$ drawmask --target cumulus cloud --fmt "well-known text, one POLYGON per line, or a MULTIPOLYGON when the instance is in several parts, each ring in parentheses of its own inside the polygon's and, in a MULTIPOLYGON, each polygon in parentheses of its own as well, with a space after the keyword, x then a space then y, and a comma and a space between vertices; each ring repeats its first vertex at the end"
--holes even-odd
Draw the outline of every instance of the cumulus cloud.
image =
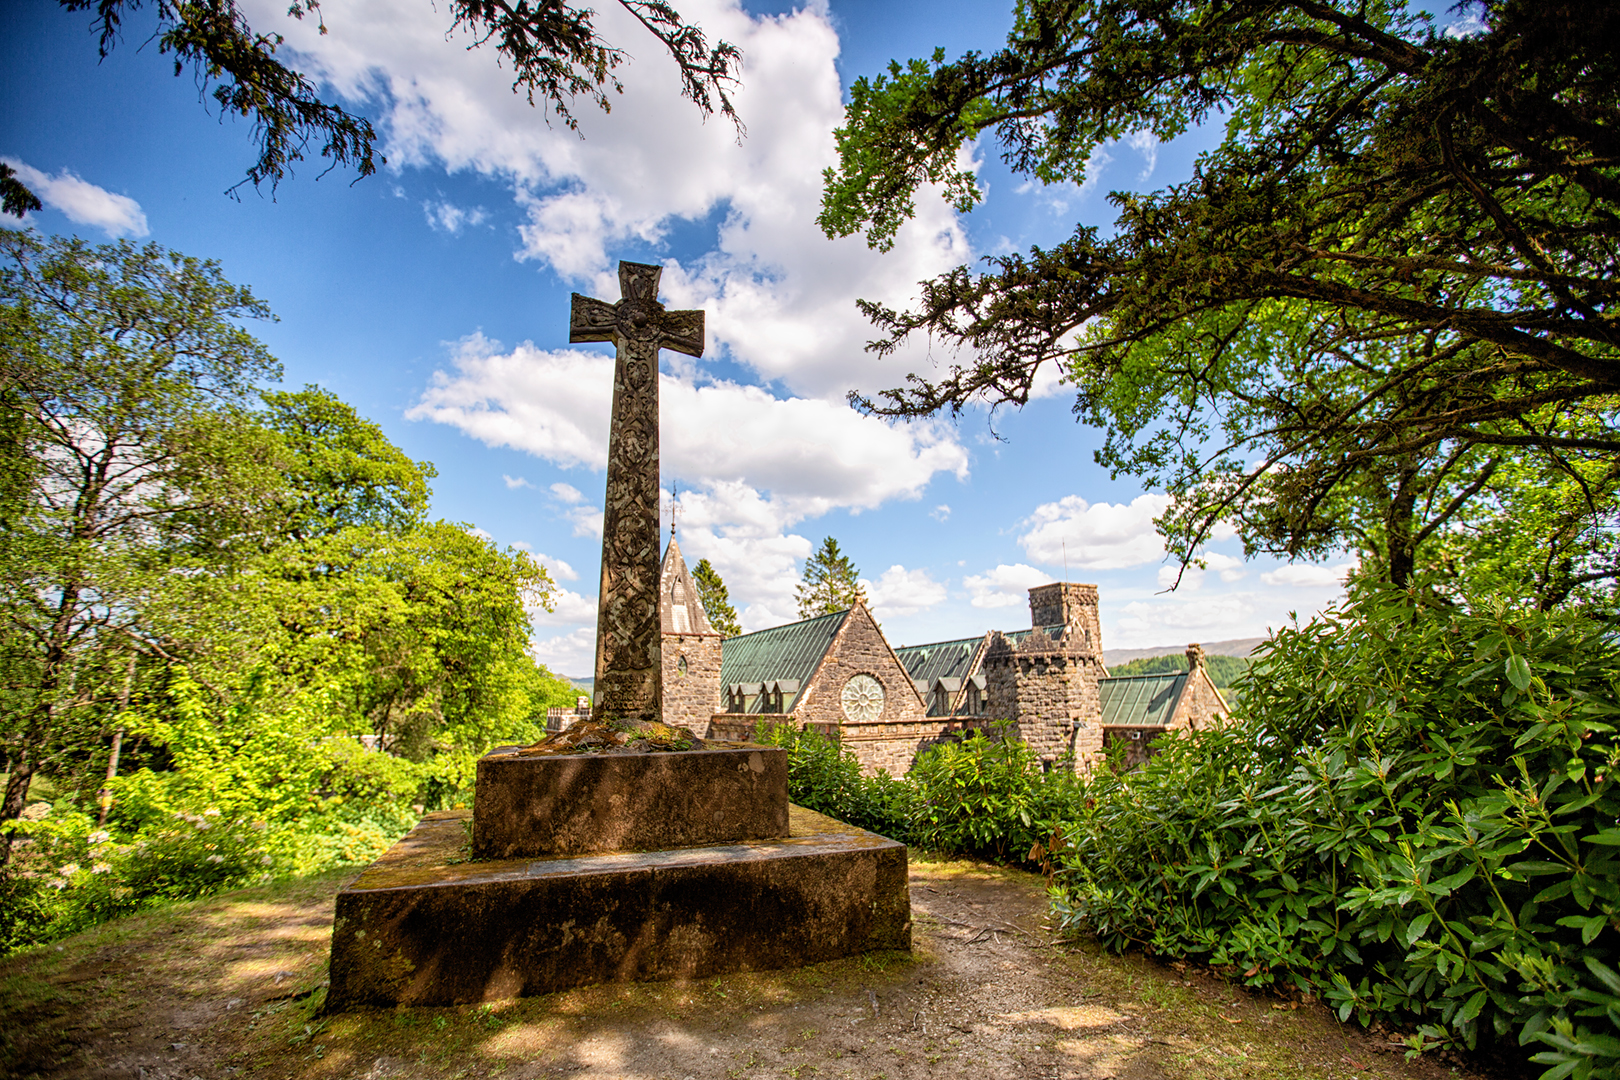
POLYGON ((1053 579, 1051 574, 1024 564, 1001 564, 981 575, 970 575, 964 578, 964 584, 970 592, 972 606, 983 608, 1008 607, 1028 604, 1028 590, 1033 587, 1050 583, 1053 579))
POLYGON ((1184 567, 1177 561, 1160 567, 1157 573, 1158 586, 1162 589, 1177 589, 1190 592, 1199 589, 1203 584, 1206 571, 1215 571, 1223 583, 1233 583, 1245 577, 1247 572, 1242 561, 1229 555, 1207 551, 1200 554, 1196 561, 1184 567))
POLYGON ((65 169, 56 174, 47 174, 14 158, 0 157, 15 170, 17 177, 31 189, 45 205, 58 210, 75 223, 100 228, 110 239, 123 236, 144 237, 150 233, 147 220, 138 202, 126 196, 113 193, 82 179, 65 169))
POLYGON ((948 595, 945 586, 933 580, 926 569, 908 570, 900 564, 889 566, 875 582, 865 580, 861 583, 869 599, 871 608, 880 619, 890 617, 904 617, 932 607, 944 601, 948 595))
POLYGON ((1309 587, 1334 586, 1342 584, 1349 572, 1355 568, 1355 562, 1346 562, 1332 566, 1324 566, 1299 563, 1290 564, 1262 574, 1259 579, 1267 585, 1282 586, 1305 586, 1309 587))
POLYGON ((482 207, 465 209, 445 201, 428 201, 423 203, 424 213, 431 228, 454 236, 459 234, 468 226, 475 227, 485 222, 488 215, 482 207))
POLYGON ((1220 553, 1204 552, 1200 557, 1208 570, 1217 571, 1222 582, 1229 583, 1236 582, 1246 576, 1247 571, 1242 560, 1220 553))
POLYGON ((1153 525, 1153 519, 1168 507, 1169 498, 1161 494, 1143 494, 1127 504, 1091 503, 1079 496, 1068 496, 1056 502, 1042 504, 1020 524, 1028 528, 1017 540, 1031 559, 1044 565, 1086 569, 1119 569, 1156 562, 1164 556, 1164 546, 1153 525))
MULTIPOLYGON (((732 587, 735 595, 747 595, 775 611, 792 611, 791 586, 794 562, 809 555, 809 541, 784 533, 793 524, 837 509, 868 510, 894 499, 919 497, 937 473, 967 477, 969 457, 945 424, 892 425, 854 412, 841 402, 801 397, 776 397, 764 388, 723 381, 699 382, 661 374, 661 463, 666 474, 682 480, 682 546, 693 558, 708 557, 731 584, 731 573, 748 580, 732 587)), ((610 423, 612 356, 575 350, 541 350, 527 343, 509 351, 475 333, 455 347, 452 372, 439 371, 407 418, 445 423, 489 445, 523 450, 561 466, 604 467, 610 423)), ((601 510, 587 505, 577 487, 559 482, 549 487, 580 535, 601 534, 601 510)))
POLYGON ((545 568, 552 579, 557 582, 578 580, 579 575, 571 565, 565 560, 536 551, 526 545, 519 544, 513 546, 519 546, 531 552, 533 558, 545 568))
POLYGON ((1222 595, 1202 595, 1192 599, 1169 598, 1134 601, 1112 608, 1105 604, 1104 617, 1108 624, 1105 634, 1105 648, 1146 647, 1197 641, 1262 635, 1274 628, 1265 619, 1279 610, 1273 599, 1252 593, 1229 593, 1222 595))
POLYGON ((597 25, 606 39, 627 47, 636 60, 619 71, 627 89, 608 117, 581 102, 577 135, 510 92, 510 74, 459 34, 446 43, 443 12, 432 5, 400 5, 388 0, 357 0, 325 16, 328 32, 283 18, 271 0, 248 0, 249 14, 279 26, 303 67, 330 83, 341 95, 379 110, 391 166, 436 165, 505 180, 522 215, 517 253, 615 300, 614 248, 660 243, 675 222, 718 219, 718 243, 703 260, 665 273, 665 292, 678 305, 705 307, 712 341, 762 377, 802 395, 835 398, 869 378, 883 387, 926 361, 925 342, 878 367, 863 352, 871 328, 852 304, 855 296, 904 305, 915 295, 915 283, 973 258, 964 229, 945 201, 925 193, 888 254, 872 252, 858 236, 829 242, 815 224, 823 169, 837 160, 832 130, 843 120, 842 90, 835 63, 840 47, 830 13, 818 3, 782 15, 752 16, 735 0, 693 0, 681 13, 741 49, 745 64, 735 102, 750 126, 745 140, 724 120, 704 118, 675 91, 680 79, 673 63, 630 15, 614 4, 600 10, 597 25))
POLYGON ((577 628, 569 633, 538 640, 532 643, 531 652, 537 660, 555 674, 585 679, 594 675, 595 665, 595 626, 577 628))
POLYGON ((523 477, 513 477, 503 473, 502 479, 508 489, 510 490, 525 489, 523 488, 532 489, 536 486, 523 477))

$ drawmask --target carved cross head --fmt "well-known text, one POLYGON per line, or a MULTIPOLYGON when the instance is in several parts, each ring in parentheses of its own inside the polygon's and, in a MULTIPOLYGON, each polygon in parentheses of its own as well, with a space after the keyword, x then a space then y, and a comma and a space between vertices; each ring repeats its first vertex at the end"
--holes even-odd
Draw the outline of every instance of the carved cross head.
POLYGON ((576 293, 572 294, 570 343, 611 342, 622 347, 632 341, 651 341, 654 345, 701 358, 704 350, 704 312, 700 310, 668 311, 656 300, 662 269, 658 266, 620 261, 619 272, 622 299, 612 304, 576 293))

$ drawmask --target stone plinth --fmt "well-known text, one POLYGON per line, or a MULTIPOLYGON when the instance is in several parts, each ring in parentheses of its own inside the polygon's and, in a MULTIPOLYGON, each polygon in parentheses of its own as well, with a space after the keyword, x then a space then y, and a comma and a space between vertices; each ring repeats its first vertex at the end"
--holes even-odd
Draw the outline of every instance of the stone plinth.
POLYGON ((463 862, 467 811, 433 813, 337 897, 328 1008, 366 1005, 444 1005, 540 994, 603 981, 647 981, 799 966, 880 949, 909 949, 911 935, 905 846, 794 805, 787 838, 648 853, 615 853, 563 858, 463 862))
POLYGON ((616 851, 650 851, 783 837, 788 833, 787 768, 786 751, 777 747, 747 746, 677 752, 612 754, 519 755, 514 748, 502 748, 478 760, 472 852, 479 860, 616 851))

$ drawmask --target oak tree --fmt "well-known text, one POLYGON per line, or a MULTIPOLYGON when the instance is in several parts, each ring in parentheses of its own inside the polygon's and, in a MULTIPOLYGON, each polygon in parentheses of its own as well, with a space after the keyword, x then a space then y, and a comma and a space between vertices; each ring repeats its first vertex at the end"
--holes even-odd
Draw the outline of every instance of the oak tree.
POLYGON ((1177 553, 1190 560, 1219 520, 1236 519, 1250 548, 1303 556, 1366 534, 1390 581, 1409 577, 1418 542, 1446 536, 1472 506, 1505 507, 1516 495, 1499 485, 1508 464, 1570 485, 1579 558, 1564 579, 1615 576, 1616 560, 1593 536, 1613 533, 1620 353, 1615 320, 1620 246, 1620 9, 1565 0, 1470 0, 1456 9, 1476 25, 1448 31, 1398 0, 1038 0, 1020 5, 1005 49, 946 61, 942 52, 853 85, 819 221, 832 237, 861 231, 881 249, 911 215, 918 186, 933 182, 964 212, 982 196, 959 153, 980 138, 995 144, 1011 169, 1042 183, 1083 182, 1099 148, 1140 131, 1168 140, 1199 124, 1224 124, 1224 139, 1197 159, 1191 178, 1145 195, 1116 194, 1113 230, 1082 226, 1060 243, 954 270, 925 283, 912 310, 862 302, 884 355, 918 333, 960 350, 950 371, 854 403, 885 415, 954 414, 975 401, 1026 403, 1041 365, 1055 364, 1078 390, 1077 413, 1110 431, 1102 463, 1162 483, 1178 501, 1162 525, 1177 553))

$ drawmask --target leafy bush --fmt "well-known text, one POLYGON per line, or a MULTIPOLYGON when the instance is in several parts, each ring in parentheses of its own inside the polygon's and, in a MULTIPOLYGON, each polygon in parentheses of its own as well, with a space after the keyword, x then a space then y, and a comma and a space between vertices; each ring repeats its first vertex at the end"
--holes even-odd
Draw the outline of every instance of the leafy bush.
POLYGON ((1027 745, 1009 736, 1006 722, 997 723, 993 739, 976 730, 961 741, 941 744, 921 754, 905 780, 914 787, 911 835, 918 846, 943 852, 974 855, 1001 862, 1028 862, 1038 858, 1037 847, 1047 845, 1061 829, 1060 820, 1072 814, 1071 804, 1079 786, 1072 769, 1066 765, 1044 774, 1038 757, 1027 745))
POLYGON ((995 739, 976 732, 960 742, 941 744, 922 753, 907 776, 895 778, 882 771, 864 776, 856 756, 814 729, 801 730, 760 721, 755 740, 788 749, 789 795, 795 803, 907 844, 948 854, 966 854, 1004 862, 1040 862, 1062 832, 1061 820, 1071 815, 1070 803, 1081 787, 1069 768, 1044 774, 1036 755, 999 725, 995 739))
POLYGON ((12 825, 17 838, 7 883, 0 887, 0 932, 5 932, 7 950, 48 941, 160 903, 200 898, 268 876, 273 861, 265 847, 264 824, 225 819, 215 809, 198 814, 177 813, 129 843, 117 843, 107 830, 96 828, 92 817, 64 803, 12 825))
POLYGON ((1097 769, 1084 780, 1055 904, 1065 927, 1089 930, 1115 949, 1131 946, 1226 967, 1253 986, 1288 986, 1324 998, 1345 1019, 1390 1019, 1417 1027, 1411 1046, 1540 1044, 1546 1080, 1620 1075, 1620 978, 1613 970, 1620 910, 1620 797, 1613 779, 1620 757, 1614 734, 1620 661, 1614 623, 1571 615, 1414 607, 1406 593, 1373 592, 1299 630, 1281 633, 1250 675, 1239 719, 1225 731, 1162 740, 1152 761, 1129 774, 1097 769))
POLYGON ((905 780, 891 777, 885 771, 865 777, 855 756, 815 729, 799 729, 762 720, 756 726, 755 741, 785 748, 788 753, 788 775, 789 797, 796 804, 903 843, 910 843, 910 808, 913 791, 905 780))

